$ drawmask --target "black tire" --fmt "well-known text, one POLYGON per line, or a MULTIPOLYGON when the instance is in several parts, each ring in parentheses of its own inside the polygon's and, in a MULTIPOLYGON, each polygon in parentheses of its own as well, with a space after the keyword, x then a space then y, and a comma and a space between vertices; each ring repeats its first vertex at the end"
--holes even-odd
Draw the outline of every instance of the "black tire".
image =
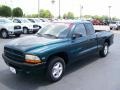
POLYGON ((21 34, 15 34, 16 37, 20 37, 21 34))
POLYGON ((53 57, 52 59, 51 57, 49 64, 48 62, 47 72, 46 70, 47 74, 46 72, 48 80, 52 82, 55 82, 60 80, 63 76, 65 69, 65 63, 63 58, 59 57, 53 57), (59 67, 58 68, 62 67, 61 70, 62 70, 61 72, 59 68, 59 70, 57 70, 57 66, 55 70, 55 65, 58 65, 59 63, 59 67), (56 69, 56 74, 53 75, 53 72, 54 74, 56 69), (61 74, 59 75, 57 77, 57 74, 61 74), (54 67, 54 71, 53 69, 54 67))
POLYGON ((115 29, 118 30, 118 27, 115 29))
POLYGON ((109 29, 112 30, 112 28, 109 29))
POLYGON ((103 46, 102 50, 99 51, 99 55, 102 57, 104 57, 108 55, 109 51, 109 46, 107 42, 105 42, 103 46))
POLYGON ((0 36, 3 38, 8 38, 9 36, 7 31, 6 30, 2 30, 0 33, 0 36))
POLYGON ((118 30, 120 30, 120 26, 118 26, 118 30))
POLYGON ((24 27, 23 30, 23 34, 28 34, 29 33, 28 28, 24 27))

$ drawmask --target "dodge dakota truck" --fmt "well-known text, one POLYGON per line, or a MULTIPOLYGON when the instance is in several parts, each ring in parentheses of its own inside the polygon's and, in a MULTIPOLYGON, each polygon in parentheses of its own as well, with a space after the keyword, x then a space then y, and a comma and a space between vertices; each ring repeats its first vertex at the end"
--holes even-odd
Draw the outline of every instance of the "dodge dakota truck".
POLYGON ((99 54, 102 58, 103 57, 107 56, 109 51, 109 47, 113 44, 113 38, 114 36, 112 32, 108 31, 101 31, 99 30, 95 31, 92 24, 88 21, 65 21, 63 22, 54 22, 41 29, 36 35, 30 36, 25 37, 14 40, 4 46, 4 52, 2 55, 6 64, 10 67, 10 70, 14 73, 25 72, 34 73, 32 72, 37 72, 41 70, 45 70, 48 80, 55 82, 59 80, 63 77, 65 71, 66 65, 70 65, 74 62, 78 60, 79 60, 87 55, 90 55, 99 52, 99 54))

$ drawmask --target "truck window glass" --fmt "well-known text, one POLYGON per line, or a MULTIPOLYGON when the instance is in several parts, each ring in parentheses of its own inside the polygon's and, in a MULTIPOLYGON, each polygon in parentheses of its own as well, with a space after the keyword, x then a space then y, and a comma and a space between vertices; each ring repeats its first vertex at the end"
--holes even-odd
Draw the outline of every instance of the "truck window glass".
POLYGON ((84 24, 86 29, 87 35, 91 35, 95 33, 94 29, 92 25, 93 24, 87 23, 84 24))
POLYGON ((85 28, 83 24, 77 24, 73 33, 74 34, 78 35, 83 34, 81 35, 86 36, 86 32, 85 28))

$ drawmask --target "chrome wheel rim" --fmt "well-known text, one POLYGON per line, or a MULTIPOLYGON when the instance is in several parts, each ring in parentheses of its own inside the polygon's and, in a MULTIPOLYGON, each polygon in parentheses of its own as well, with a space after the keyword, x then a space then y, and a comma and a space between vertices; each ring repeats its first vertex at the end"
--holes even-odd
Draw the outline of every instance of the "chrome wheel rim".
POLYGON ((104 53, 106 56, 108 52, 108 48, 107 44, 104 48, 104 53))
POLYGON ((62 63, 58 62, 56 64, 55 62, 55 66, 54 64, 52 71, 52 74, 54 78, 59 78, 62 74, 63 70, 63 66, 62 63))
POLYGON ((25 29, 23 30, 24 34, 27 34, 27 29, 25 29))

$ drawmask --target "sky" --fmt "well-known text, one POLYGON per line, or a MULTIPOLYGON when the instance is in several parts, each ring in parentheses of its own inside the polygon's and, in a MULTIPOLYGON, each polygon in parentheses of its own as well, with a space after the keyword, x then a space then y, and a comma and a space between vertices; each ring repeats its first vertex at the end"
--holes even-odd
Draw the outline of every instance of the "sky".
MULTIPOLYGON (((110 12, 111 17, 116 17, 120 18, 120 14, 119 10, 120 6, 120 0, 60 0, 61 4, 61 15, 63 15, 65 13, 69 12, 69 11, 74 13, 75 16, 80 16, 80 5, 83 6, 82 13, 82 15, 104 15, 108 16, 109 14, 109 10, 108 6, 111 6, 110 12)), ((17 7, 21 7, 23 10, 25 14, 34 14, 38 12, 38 0, 0 0, 0 4, 4 4, 10 6, 12 8, 17 7)), ((40 4, 40 9, 46 9, 50 10, 53 14, 53 15, 57 17, 58 15, 59 6, 58 8, 59 3, 59 0, 55 0, 55 3, 53 4, 52 5, 51 0, 39 0, 40 4)))

